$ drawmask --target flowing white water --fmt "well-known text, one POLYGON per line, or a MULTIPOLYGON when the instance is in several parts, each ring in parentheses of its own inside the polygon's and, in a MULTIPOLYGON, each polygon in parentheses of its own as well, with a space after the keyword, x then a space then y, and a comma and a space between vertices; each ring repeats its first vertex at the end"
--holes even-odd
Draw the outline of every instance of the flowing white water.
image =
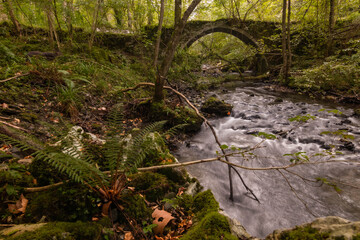
MULTIPOLYGON (((260 204, 251 199, 238 177, 233 171, 234 189, 234 202, 229 200, 228 170, 225 164, 217 162, 191 166, 187 168, 190 173, 197 178, 204 187, 212 190, 221 207, 229 215, 239 220, 245 227, 250 234, 262 238, 276 229, 292 227, 315 219, 308 209, 317 217, 334 215, 346 218, 350 220, 360 220, 360 165, 352 163, 335 163, 301 166, 296 167, 290 170, 310 179, 325 177, 330 181, 343 182, 336 185, 342 190, 339 194, 333 187, 323 184, 304 181, 300 178, 289 173, 283 172, 297 194, 307 205, 297 198, 284 177, 277 171, 253 171, 239 170, 246 183, 260 200, 260 204)), ((338 159, 346 159, 360 161, 360 119, 352 116, 353 110, 337 106, 336 108, 345 114, 341 116, 327 111, 335 107, 297 99, 285 97, 282 103, 273 103, 277 96, 261 86, 248 86, 242 85, 221 96, 222 99, 234 106, 231 116, 212 120, 214 126, 222 144, 244 148, 254 146, 263 139, 251 134, 257 132, 275 133, 292 130, 284 138, 277 135, 278 139, 265 141, 260 149, 254 150, 257 157, 248 161, 240 158, 231 158, 232 162, 254 167, 260 167, 286 165, 290 163, 290 157, 282 156, 288 153, 305 152, 309 156, 317 153, 321 153, 331 145, 335 145, 343 154, 335 157, 338 159), (336 131, 340 129, 347 130, 349 134, 354 136, 352 145, 341 141, 339 136, 320 134, 325 131, 336 131), (295 122, 290 122, 288 118, 308 114, 313 115, 317 118, 300 125, 295 122), (325 108, 325 111, 318 111, 325 108), (347 144, 347 148, 342 147, 347 144)), ((190 140, 190 144, 180 146, 176 154, 180 162, 215 156, 219 150, 209 129, 203 126, 201 131, 190 140)))

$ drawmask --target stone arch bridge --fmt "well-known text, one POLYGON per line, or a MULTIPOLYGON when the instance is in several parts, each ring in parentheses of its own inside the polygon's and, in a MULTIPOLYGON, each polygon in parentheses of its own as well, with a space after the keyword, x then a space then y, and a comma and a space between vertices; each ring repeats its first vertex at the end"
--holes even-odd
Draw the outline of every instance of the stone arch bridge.
MULTIPOLYGON (((259 53, 255 55, 257 64, 261 64, 257 68, 256 73, 261 74, 267 71, 267 60, 262 53, 265 45, 271 47, 274 43, 268 38, 274 34, 280 34, 281 31, 274 22, 250 21, 241 21, 234 19, 220 19, 222 20, 210 21, 189 21, 186 25, 180 40, 180 49, 188 48, 199 39, 211 33, 220 32, 232 35, 246 44, 251 46, 257 49, 259 53)), ((173 29, 174 28, 164 28, 162 34, 162 42, 164 43, 163 48, 170 39, 173 29)))
POLYGON ((246 44, 261 50, 265 44, 270 44, 268 37, 276 33, 280 33, 275 23, 271 22, 249 21, 241 21, 234 19, 220 19, 222 20, 210 21, 189 21, 186 26, 183 32, 180 43, 180 47, 184 48, 188 48, 195 42, 202 37, 212 33, 219 32, 226 33, 232 35, 240 40, 246 44))

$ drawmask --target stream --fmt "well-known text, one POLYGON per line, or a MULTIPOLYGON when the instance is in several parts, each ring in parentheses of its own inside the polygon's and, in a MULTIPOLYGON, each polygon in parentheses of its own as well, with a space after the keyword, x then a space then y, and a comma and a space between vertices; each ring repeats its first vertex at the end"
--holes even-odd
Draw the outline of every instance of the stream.
MULTIPOLYGON (((276 140, 265 140, 261 147, 254 151, 255 157, 248 159, 230 157, 231 162, 250 167, 264 167, 288 165, 291 157, 283 155, 301 152, 311 157, 311 161, 321 161, 329 159, 360 161, 360 119, 353 116, 353 110, 344 106, 316 101, 299 95, 279 93, 271 91, 264 84, 251 82, 230 83, 226 92, 212 93, 234 106, 231 116, 211 120, 221 143, 230 146, 235 146, 244 149, 251 147, 262 141, 262 138, 254 136, 254 133, 263 132, 276 135, 276 140), (317 117, 304 123, 290 122, 289 118, 308 114, 317 117), (318 153, 323 153, 334 145, 337 151, 341 151, 342 155, 330 156, 312 156, 318 153), (353 135, 354 139, 343 140, 341 134, 353 135), (325 131, 337 131, 338 135, 330 134, 320 134, 325 131), (275 101, 280 95, 283 101, 275 101), (343 114, 337 113, 334 109, 340 110, 343 114)), ((237 169, 261 203, 253 200, 234 171, 232 176, 234 184, 234 201, 229 201, 229 190, 228 167, 222 162, 210 162, 187 167, 188 172, 199 180, 204 189, 211 189, 221 207, 229 216, 238 220, 251 235, 262 238, 277 229, 288 228, 311 221, 317 217, 336 215, 354 221, 360 221, 360 165, 348 162, 297 166, 288 170, 295 172, 298 176, 282 171, 283 175, 277 171, 252 171, 237 169), (340 188, 340 192, 335 191, 334 187, 318 182, 308 182, 299 177, 300 175, 313 180, 319 177, 326 177, 327 181, 334 182, 340 188)), ((175 154, 180 162, 202 159, 216 156, 216 151, 220 151, 209 128, 203 125, 201 131, 194 136, 187 143, 181 144, 175 154)))

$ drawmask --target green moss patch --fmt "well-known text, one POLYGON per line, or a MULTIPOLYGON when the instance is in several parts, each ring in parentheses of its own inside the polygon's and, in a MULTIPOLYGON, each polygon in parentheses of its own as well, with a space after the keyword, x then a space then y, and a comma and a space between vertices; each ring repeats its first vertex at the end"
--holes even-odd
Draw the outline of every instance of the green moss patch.
POLYGON ((309 226, 305 226, 307 227, 296 227, 294 230, 288 231, 281 233, 280 237, 278 238, 281 240, 311 240, 315 239, 320 240, 324 239, 329 239, 329 233, 322 233, 315 229, 309 226))
POLYGON ((4 238, 7 240, 45 240, 52 239, 75 240, 92 240, 99 239, 101 232, 102 226, 96 223, 90 222, 77 222, 73 223, 63 222, 52 222, 36 228, 33 228, 31 232, 31 228, 25 228, 25 232, 20 233, 14 229, 15 232, 9 236, 4 238), (15 233, 18 232, 18 234, 15 233))
POLYGON ((219 204, 216 200, 214 196, 211 191, 212 190, 207 190, 198 194, 194 197, 194 205, 193 203, 194 208, 194 212, 195 212, 197 217, 200 219, 206 215, 208 213, 213 212, 217 212, 219 209, 219 204))
POLYGON ((182 237, 181 240, 188 240, 201 239, 216 240, 220 239, 227 240, 236 240, 237 238, 231 235, 230 231, 230 227, 226 217, 222 215, 217 212, 211 212, 204 217, 201 221, 182 237))

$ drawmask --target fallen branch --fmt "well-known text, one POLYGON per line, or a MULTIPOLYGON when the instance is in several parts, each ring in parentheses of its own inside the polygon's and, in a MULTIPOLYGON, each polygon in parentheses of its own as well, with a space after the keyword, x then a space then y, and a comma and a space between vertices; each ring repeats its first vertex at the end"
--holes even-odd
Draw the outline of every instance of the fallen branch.
POLYGON ((24 188, 24 192, 31 193, 45 191, 53 188, 64 184, 64 182, 60 182, 53 184, 40 187, 24 188))
POLYGON ((0 80, 1 84, 3 82, 5 82, 21 77, 26 76, 30 74, 30 72, 27 73, 18 75, 2 80, 0 80))
POLYGON ((16 129, 21 130, 25 132, 30 132, 27 130, 17 126, 4 121, 1 121, 0 119, 0 124, 3 124, 16 129))

